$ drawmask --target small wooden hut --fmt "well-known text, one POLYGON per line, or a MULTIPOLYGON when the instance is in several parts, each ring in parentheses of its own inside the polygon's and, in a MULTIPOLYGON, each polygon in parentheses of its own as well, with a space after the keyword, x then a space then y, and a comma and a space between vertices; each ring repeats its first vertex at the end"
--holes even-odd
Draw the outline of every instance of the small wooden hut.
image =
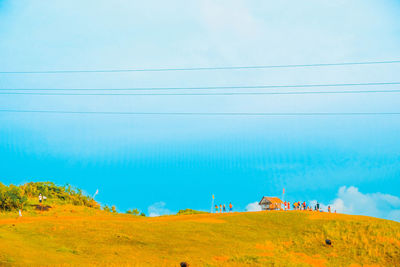
POLYGON ((276 197, 266 197, 264 196, 259 203, 259 206, 260 204, 262 210, 281 210, 282 208, 283 201, 276 197))

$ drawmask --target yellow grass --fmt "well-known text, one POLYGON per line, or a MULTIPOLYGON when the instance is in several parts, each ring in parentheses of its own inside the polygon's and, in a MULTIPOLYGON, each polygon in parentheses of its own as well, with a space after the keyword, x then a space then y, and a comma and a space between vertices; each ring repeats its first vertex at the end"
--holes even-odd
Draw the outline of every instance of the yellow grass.
POLYGON ((16 214, 0 214, 0 265, 21 265, 40 266, 51 265, 66 266, 73 265, 92 266, 96 265, 115 266, 178 266, 182 260, 194 266, 400 266, 400 223, 368 217, 309 212, 270 212, 186 215, 151 218, 120 214, 114 214, 82 207, 67 206, 56 207, 47 212, 29 212, 18 220, 16 214), (333 244, 331 247, 325 245, 325 238, 331 239, 333 244))

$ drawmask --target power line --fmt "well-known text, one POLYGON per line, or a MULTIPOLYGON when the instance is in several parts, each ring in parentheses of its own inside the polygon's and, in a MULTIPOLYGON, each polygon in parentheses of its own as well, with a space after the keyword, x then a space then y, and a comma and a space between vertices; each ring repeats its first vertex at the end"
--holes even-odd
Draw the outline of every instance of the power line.
POLYGON ((400 93, 400 90, 361 90, 357 91, 353 90, 354 91, 309 91, 287 92, 238 92, 216 93, 39 93, 34 93, 4 92, 0 92, 0 95, 21 95, 54 96, 223 96, 246 95, 297 95, 320 94, 353 94, 376 93, 400 93))
POLYGON ((305 88, 328 87, 342 87, 365 86, 372 86, 395 85, 400 85, 400 82, 370 82, 368 83, 344 83, 322 84, 305 84, 283 85, 257 85, 225 86, 211 86, 189 87, 159 87, 137 88, 84 88, 25 88, 16 88, 14 89, 10 88, 6 88, 0 89, 0 92, 5 90, 20 91, 130 91, 171 90, 217 90, 240 89, 262 89, 285 88, 305 88))
POLYGON ((199 67, 177 68, 153 68, 111 69, 80 70, 61 70, 29 71, 0 71, 0 74, 53 74, 76 73, 109 73, 132 72, 156 72, 179 71, 201 71, 224 70, 265 69, 282 68, 297 68, 316 67, 339 66, 362 65, 389 64, 395 64, 400 63, 400 60, 392 60, 388 61, 376 61, 354 62, 325 63, 309 64, 298 64, 276 65, 269 65, 247 66, 232 66, 210 67, 199 67))
POLYGON ((21 113, 41 113, 64 114, 87 114, 120 115, 143 115, 154 116, 152 115, 161 116, 381 116, 400 115, 400 112, 310 112, 280 113, 273 113, 257 112, 253 113, 243 112, 129 112, 97 111, 74 111, 52 110, 18 110, 4 109, 0 111, 0 112, 21 113))

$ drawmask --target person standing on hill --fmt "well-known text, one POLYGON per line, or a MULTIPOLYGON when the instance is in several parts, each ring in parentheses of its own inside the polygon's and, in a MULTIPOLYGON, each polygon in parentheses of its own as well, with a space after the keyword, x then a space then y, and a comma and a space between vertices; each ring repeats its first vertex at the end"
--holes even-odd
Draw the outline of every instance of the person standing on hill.
POLYGON ((41 193, 39 195, 39 204, 42 204, 43 197, 41 193))
POLYGON ((218 213, 218 205, 215 205, 215 212, 218 213))
POLYGON ((331 213, 331 208, 332 207, 328 206, 328 212, 331 213))
POLYGON ((290 202, 288 200, 287 205, 287 210, 290 210, 290 202))
POLYGON ((220 207, 220 213, 222 213, 222 205, 221 203, 219 209, 220 207))
POLYGON ((223 205, 223 211, 225 214, 226 211, 226 207, 224 203, 223 205))
POLYGON ((306 210, 306 202, 304 200, 303 205, 303 210, 306 210))
POLYGON ((229 212, 232 212, 233 208, 233 207, 232 203, 229 203, 229 212))

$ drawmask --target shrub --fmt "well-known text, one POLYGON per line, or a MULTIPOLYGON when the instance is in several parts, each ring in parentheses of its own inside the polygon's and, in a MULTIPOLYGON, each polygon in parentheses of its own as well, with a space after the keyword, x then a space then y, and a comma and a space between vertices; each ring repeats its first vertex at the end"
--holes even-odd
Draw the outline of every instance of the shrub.
POLYGON ((5 211, 9 211, 18 209, 22 209, 25 204, 26 204, 28 199, 26 196, 24 191, 19 187, 13 185, 7 186, 3 185, 5 184, 0 183, 0 210, 5 211))
POLYGON ((108 205, 104 205, 103 208, 104 211, 111 212, 111 209, 108 205))
POLYGON ((53 198, 58 199, 77 206, 85 206, 95 208, 100 208, 100 205, 92 198, 83 194, 81 189, 73 187, 68 184, 64 186, 58 186, 51 182, 31 182, 21 186, 29 197, 36 197, 40 194, 49 198, 53 198))
POLYGON ((140 212, 139 211, 136 207, 135 209, 129 210, 126 211, 127 214, 137 215, 135 216, 139 215, 140 212))
POLYGON ((208 212, 194 210, 192 209, 186 209, 184 210, 178 210, 180 211, 176 214, 179 215, 183 215, 198 214, 203 214, 208 212))
POLYGON ((58 199, 64 202, 79 206, 85 206, 100 209, 100 205, 92 198, 83 194, 82 190, 75 188, 70 185, 58 186, 51 182, 32 182, 17 186, 12 185, 6 186, 0 182, 0 210, 7 211, 22 209, 27 202, 29 198, 37 198, 41 194, 48 199, 58 199))
POLYGON ((111 208, 111 210, 113 213, 117 213, 115 205, 114 204, 111 208))

